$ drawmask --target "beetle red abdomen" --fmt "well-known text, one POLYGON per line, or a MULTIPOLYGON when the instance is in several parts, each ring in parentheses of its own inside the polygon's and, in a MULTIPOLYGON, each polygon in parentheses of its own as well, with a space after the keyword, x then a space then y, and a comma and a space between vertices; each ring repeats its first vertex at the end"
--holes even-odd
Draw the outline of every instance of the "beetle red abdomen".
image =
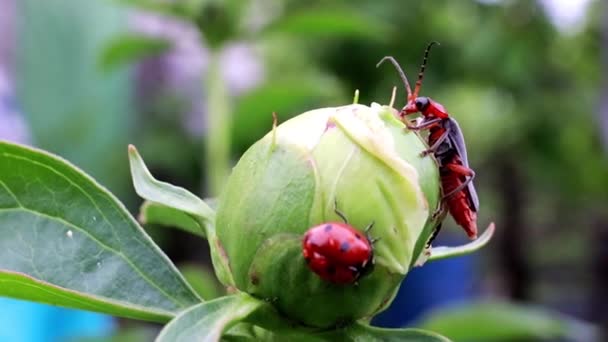
MULTIPOLYGON (((466 232, 469 238, 474 239, 477 237, 477 214, 472 207, 467 194, 468 189, 465 186, 465 188, 452 195, 446 199, 447 206, 450 213, 458 225, 460 225, 466 232)), ((446 172, 441 175, 441 179, 443 191, 445 194, 449 194, 460 186, 464 181, 463 177, 456 173, 450 172, 446 172)), ((455 162, 459 161, 459 158, 452 158, 451 162, 455 162)))

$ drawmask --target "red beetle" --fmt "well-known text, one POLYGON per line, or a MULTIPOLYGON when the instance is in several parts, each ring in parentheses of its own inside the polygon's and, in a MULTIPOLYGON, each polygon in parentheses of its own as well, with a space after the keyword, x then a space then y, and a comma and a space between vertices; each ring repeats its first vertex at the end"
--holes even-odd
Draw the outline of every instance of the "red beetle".
MULTIPOLYGON (((302 250, 305 261, 310 269, 324 280, 338 284, 347 284, 356 283, 358 279, 372 271, 374 263, 373 256, 373 241, 347 223, 343 215, 336 210, 339 216, 343 218, 345 222, 333 222, 323 223, 309 229, 305 234, 302 243, 302 250)), ((374 224, 370 224, 365 231, 367 232, 374 224)))
MULTIPOLYGON (((413 93, 404 72, 394 58, 389 56, 383 58, 378 64, 378 66, 387 59, 396 67, 406 88, 408 95, 408 101, 400 114, 409 129, 414 130, 429 129, 428 143, 429 148, 423 152, 423 156, 433 152, 439 164, 443 192, 442 203, 446 204, 450 213, 471 239, 475 239, 477 235, 477 214, 479 207, 478 197, 472 181, 476 173, 468 166, 467 151, 462 132, 456 120, 450 117, 447 111, 442 105, 427 97, 418 97, 430 49, 437 42, 431 42, 426 49, 416 85, 413 93), (420 112, 423 118, 419 125, 411 126, 404 116, 420 112)), ((440 223, 435 231, 440 230, 440 223)), ((441 208, 437 214, 445 209, 441 208)))

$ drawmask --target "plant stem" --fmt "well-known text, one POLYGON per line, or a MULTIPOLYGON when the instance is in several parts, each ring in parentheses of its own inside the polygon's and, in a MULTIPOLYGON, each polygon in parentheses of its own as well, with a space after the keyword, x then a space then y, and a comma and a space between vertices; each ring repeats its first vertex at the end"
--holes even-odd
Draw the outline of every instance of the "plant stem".
POLYGON ((211 57, 210 65, 206 80, 207 94, 207 109, 206 114, 207 126, 205 146, 205 153, 206 157, 205 164, 205 174, 207 178, 206 185, 207 195, 213 197, 217 196, 220 192, 223 185, 228 176, 230 167, 230 137, 231 119, 229 96, 226 85, 223 78, 221 67, 220 55, 218 51, 214 51, 211 57))

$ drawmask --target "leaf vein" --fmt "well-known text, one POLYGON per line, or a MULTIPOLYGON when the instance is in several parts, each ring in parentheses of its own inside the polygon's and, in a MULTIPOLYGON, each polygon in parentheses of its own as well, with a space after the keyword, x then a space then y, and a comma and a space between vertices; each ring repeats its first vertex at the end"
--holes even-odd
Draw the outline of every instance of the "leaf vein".
MULTIPOLYGON (((138 267, 134 265, 126 255, 120 251, 116 250, 99 240, 83 228, 76 225, 61 218, 38 212, 32 210, 28 208, 20 207, 22 208, 0 208, 0 213, 3 212, 18 211, 22 210, 30 213, 38 217, 44 217, 49 219, 58 221, 81 232, 97 243, 102 247, 107 250, 114 253, 119 256, 134 270, 141 275, 144 280, 157 289, 162 293, 169 299, 178 304, 184 304, 164 291, 163 289, 159 287, 141 271, 138 267)), ((34 266, 34 269, 38 272, 38 276, 41 280, 42 277, 38 270, 34 266)))
MULTIPOLYGON (((111 228, 114 236, 120 245, 123 245, 119 237, 116 233, 116 228, 114 224, 108 220, 103 210, 101 210, 96 200, 91 196, 79 185, 65 175, 49 165, 41 163, 26 157, 5 152, 2 154, 8 158, 12 158, 28 162, 43 168, 47 169, 66 181, 73 186, 88 199, 94 206, 103 219, 111 228)), ((120 219, 128 225, 131 224, 137 226, 135 221, 127 214, 126 209, 119 207, 117 201, 107 201, 111 209, 113 209, 120 217, 120 219)), ((190 304, 170 295, 161 289, 148 278, 144 275, 142 271, 133 266, 135 270, 143 276, 145 280, 157 288, 169 299, 180 306, 189 306, 190 304)), ((28 209, 20 203, 14 193, 8 189, 8 190, 23 209, 28 209)), ((146 241, 142 241, 146 247, 150 247, 150 245, 145 243, 146 241)), ((83 173, 80 174, 86 178, 91 178, 83 173)), ((140 240, 139 237, 135 237, 135 240, 140 240)), ((5 183, 4 186, 8 188, 5 183)), ((95 241, 99 241, 96 238, 95 241)), ((167 259, 166 256, 162 255, 167 259)))

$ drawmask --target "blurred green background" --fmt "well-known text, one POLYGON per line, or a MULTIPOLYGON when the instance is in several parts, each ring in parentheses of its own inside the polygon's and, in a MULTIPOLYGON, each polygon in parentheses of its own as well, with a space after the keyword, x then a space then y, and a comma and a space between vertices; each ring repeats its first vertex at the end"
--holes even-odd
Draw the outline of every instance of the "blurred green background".
MULTIPOLYGON (((442 44, 431 52, 422 93, 443 104, 463 128, 481 202, 479 227, 495 220, 498 233, 491 245, 470 260, 472 279, 466 279, 467 298, 530 304, 601 326, 608 326, 608 96, 608 10, 601 1, 542 0, 328 1, 98 0, 4 0, 0 2, 0 100, 0 137, 29 143, 58 154, 75 163, 113 191, 136 213, 141 200, 135 197, 128 174, 126 144, 135 144, 157 177, 210 197, 216 196, 236 159, 270 129, 274 111, 281 121, 315 107, 349 105, 355 89, 361 90, 360 103, 388 103, 392 86, 400 86, 396 106, 404 106, 405 96, 395 69, 387 65, 377 69, 375 65, 385 54, 397 58, 413 83, 427 43, 435 39, 442 44)), ((176 263, 209 264, 205 243, 178 231, 149 227, 150 233, 176 263)), ((467 236, 449 218, 442 233, 443 241, 464 242, 467 236)), ((453 279, 443 278, 444 287, 449 288, 453 279)))

